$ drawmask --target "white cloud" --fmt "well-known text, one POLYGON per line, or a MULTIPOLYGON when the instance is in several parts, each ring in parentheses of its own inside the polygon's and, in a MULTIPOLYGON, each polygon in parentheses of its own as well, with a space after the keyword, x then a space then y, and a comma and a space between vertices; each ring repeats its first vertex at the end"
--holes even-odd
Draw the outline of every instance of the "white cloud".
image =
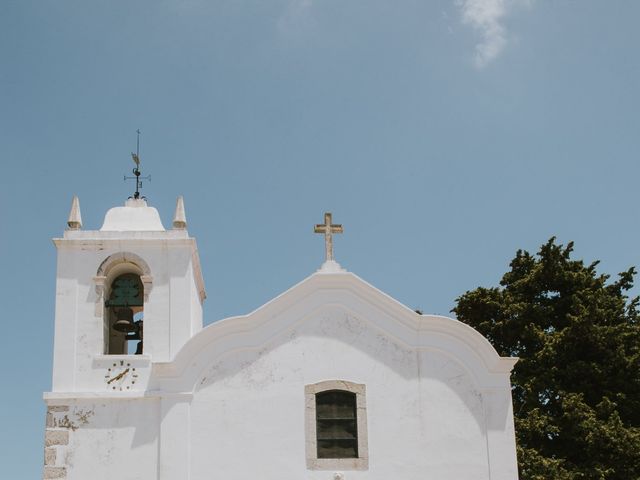
POLYGON ((531 0, 457 0, 456 4, 460 10, 463 24, 468 25, 478 31, 482 39, 476 46, 474 61, 478 68, 482 68, 494 59, 503 51, 507 44, 508 37, 506 29, 503 23, 505 16, 517 5, 528 5, 531 0))

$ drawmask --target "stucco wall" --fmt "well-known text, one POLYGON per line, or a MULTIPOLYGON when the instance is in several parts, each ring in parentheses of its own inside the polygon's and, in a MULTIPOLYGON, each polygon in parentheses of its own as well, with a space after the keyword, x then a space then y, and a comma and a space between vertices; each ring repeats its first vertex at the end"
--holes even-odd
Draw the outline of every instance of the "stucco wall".
POLYGON ((468 372, 454 359, 441 351, 410 348, 340 307, 325 307, 260 348, 236 351, 221 358, 206 368, 198 384, 191 406, 191 479, 196 480, 210 479, 213 471, 222 478, 237 479, 255 478, 280 480, 284 478, 333 479, 334 471, 307 471, 305 460, 305 409, 304 386, 325 380, 340 379, 365 384, 368 423, 369 471, 344 472, 345 478, 401 479, 480 480, 489 479, 489 471, 483 399, 468 372))
POLYGON ((103 399, 99 401, 70 401, 67 405, 49 406, 47 416, 47 430, 45 436, 45 460, 44 479, 62 478, 69 480, 110 480, 117 479, 128 480, 157 478, 157 454, 159 438, 159 403, 157 399, 139 399, 135 400, 115 399, 111 400, 103 399))
MULTIPOLYGON (((245 479, 358 479, 517 480, 509 373, 517 359, 500 357, 481 334, 454 319, 417 314, 350 273, 317 273, 250 314, 218 321, 193 335, 171 361, 159 361, 153 356, 108 356, 86 352, 86 373, 78 361, 73 375, 88 377, 81 390, 51 392, 44 397, 51 409, 45 440, 45 478, 94 479, 204 480, 214 478, 245 479), (310 439, 305 424, 310 408, 305 402, 305 386, 338 379, 361 386, 365 396, 368 457, 355 471, 345 467, 324 470, 309 468, 307 443, 310 439), (106 383, 113 373, 129 367, 136 368, 137 380, 124 376, 113 383, 106 383)), ((179 317, 186 332, 192 324, 189 316, 179 317)), ((183 295, 190 291, 186 282, 183 295)))
POLYGON ((154 361, 169 361, 192 336, 202 328, 202 310, 200 294, 194 274, 194 262, 195 240, 188 238, 163 238, 172 235, 187 234, 172 231, 146 233, 147 237, 153 234, 161 238, 152 238, 143 243, 134 238, 130 239, 93 238, 97 236, 108 236, 109 232, 65 232, 69 235, 87 235, 87 240, 58 239, 58 265, 56 289, 56 314, 52 392, 97 392, 104 388, 102 376, 96 370, 95 357, 104 354, 104 299, 96 281, 99 267, 113 256, 125 254, 137 256, 148 265, 150 284, 145 287, 144 318, 144 346, 145 354, 153 357, 154 361))

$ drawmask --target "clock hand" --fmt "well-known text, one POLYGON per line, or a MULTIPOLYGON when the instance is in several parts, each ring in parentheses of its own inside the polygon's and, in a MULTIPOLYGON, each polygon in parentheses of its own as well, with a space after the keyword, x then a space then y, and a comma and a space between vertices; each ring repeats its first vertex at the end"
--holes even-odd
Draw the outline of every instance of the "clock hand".
POLYGON ((107 384, 110 384, 115 381, 121 378, 127 373, 129 372, 129 368, 128 368, 124 370, 124 371, 108 381, 107 380, 107 384))

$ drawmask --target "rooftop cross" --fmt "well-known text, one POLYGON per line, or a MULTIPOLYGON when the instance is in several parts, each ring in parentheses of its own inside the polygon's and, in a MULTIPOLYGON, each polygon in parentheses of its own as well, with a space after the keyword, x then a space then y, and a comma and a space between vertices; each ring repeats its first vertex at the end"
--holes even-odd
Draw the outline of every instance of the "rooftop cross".
POLYGON ((325 238, 326 261, 334 261, 333 250, 333 233, 343 233, 343 229, 342 225, 338 224, 332 224, 332 213, 324 213, 324 224, 317 224, 314 229, 314 233, 323 233, 325 238))

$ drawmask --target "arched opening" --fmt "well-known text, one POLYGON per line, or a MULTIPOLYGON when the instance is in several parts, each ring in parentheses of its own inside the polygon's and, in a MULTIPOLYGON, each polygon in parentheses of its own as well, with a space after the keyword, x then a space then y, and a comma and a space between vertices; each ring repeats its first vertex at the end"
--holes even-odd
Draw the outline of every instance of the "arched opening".
POLYGON ((103 353, 108 354, 142 354, 144 304, 148 300, 153 284, 150 268, 143 258, 131 252, 118 252, 107 257, 100 265, 94 278, 103 320, 103 353))
POLYGON ((113 279, 109 288, 109 296, 105 303, 105 354, 143 354, 143 348, 144 286, 140 275, 134 273, 122 273, 113 279))

